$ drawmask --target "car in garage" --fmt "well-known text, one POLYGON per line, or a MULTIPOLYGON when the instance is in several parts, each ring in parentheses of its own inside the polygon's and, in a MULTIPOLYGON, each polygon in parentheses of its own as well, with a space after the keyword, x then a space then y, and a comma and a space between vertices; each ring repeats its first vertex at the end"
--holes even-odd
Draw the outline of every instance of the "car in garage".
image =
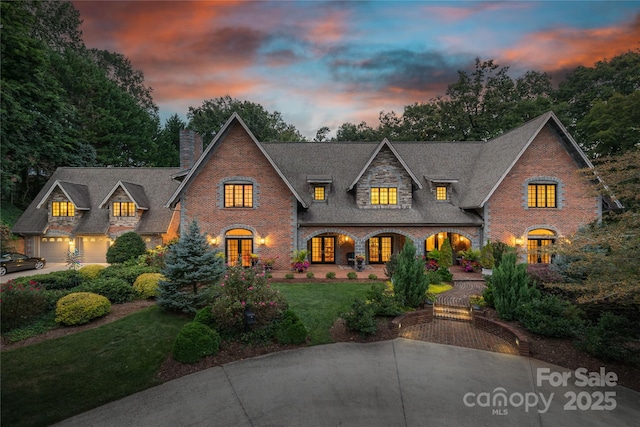
POLYGON ((0 272, 0 276, 3 276, 8 273, 24 270, 35 269, 42 269, 46 263, 46 259, 39 257, 32 257, 19 253, 4 253, 1 255, 0 272))

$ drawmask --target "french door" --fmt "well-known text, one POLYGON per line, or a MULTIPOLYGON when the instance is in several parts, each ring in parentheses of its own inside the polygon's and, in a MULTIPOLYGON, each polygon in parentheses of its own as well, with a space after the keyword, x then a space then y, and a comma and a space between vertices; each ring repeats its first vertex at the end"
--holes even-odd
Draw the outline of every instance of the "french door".
POLYGON ((314 263, 335 263, 335 242, 336 240, 334 236, 327 237, 316 237, 312 238, 311 247, 311 261, 314 263))
POLYGON ((368 243, 368 247, 369 263, 383 263, 387 262, 391 258, 393 238, 389 236, 390 237, 386 237, 373 237, 369 239, 368 243))
POLYGON ((239 261, 242 266, 249 267, 251 266, 251 254, 253 250, 253 238, 226 238, 226 247, 227 263, 230 265, 237 265, 239 261))
POLYGON ((528 264, 533 264, 542 263, 547 264, 551 262, 551 256, 548 252, 548 247, 552 245, 554 241, 551 239, 528 239, 527 243, 528 255, 528 264))

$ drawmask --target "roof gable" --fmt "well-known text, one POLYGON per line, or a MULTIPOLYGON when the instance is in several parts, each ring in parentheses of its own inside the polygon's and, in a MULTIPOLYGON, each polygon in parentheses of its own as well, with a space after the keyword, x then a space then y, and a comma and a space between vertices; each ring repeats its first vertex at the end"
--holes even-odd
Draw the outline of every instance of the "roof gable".
POLYGON ((73 202, 77 210, 90 210, 91 205, 88 188, 86 185, 56 180, 53 184, 40 200, 36 207, 38 210, 46 203, 53 192, 56 188, 60 189, 65 195, 69 201, 73 202))
POLYGON ((541 131, 549 123, 558 134, 564 147, 579 168, 594 167, 584 153, 553 112, 548 112, 514 129, 486 142, 475 163, 471 185, 467 190, 461 204, 462 208, 474 208, 483 207, 541 131))
POLYGON ((400 163, 405 170, 409 175, 416 186, 420 189, 422 189, 422 185, 420 182, 397 151, 389 141, 385 138, 374 150, 372 154, 367 161, 354 180, 347 189, 347 191, 351 191, 357 184, 358 180, 359 181, 376 157, 384 147, 388 147, 393 154, 400 163))
POLYGON ((210 156, 222 142, 233 125, 237 123, 243 128, 285 184, 303 207, 308 208, 307 204, 286 177, 261 144, 255 137, 238 114, 234 112, 216 135, 212 142, 208 145, 203 153, 182 181, 165 206, 173 208, 178 203, 181 196, 188 186, 197 175, 202 170, 203 166, 210 156))
POLYGON ((127 195, 136 205, 138 209, 144 210, 148 210, 150 206, 149 201, 144 191, 144 187, 140 185, 122 181, 118 181, 115 185, 98 206, 100 208, 104 208, 108 201, 119 188, 122 188, 127 195))

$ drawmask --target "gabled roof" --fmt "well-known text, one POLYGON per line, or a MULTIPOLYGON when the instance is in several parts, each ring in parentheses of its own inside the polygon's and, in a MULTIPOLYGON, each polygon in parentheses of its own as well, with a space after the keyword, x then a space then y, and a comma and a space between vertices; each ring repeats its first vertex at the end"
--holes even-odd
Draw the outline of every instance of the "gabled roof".
POLYGON ((103 209, 107 203, 108 204, 109 200, 118 188, 122 188, 130 199, 132 201, 136 204, 137 208, 143 210, 148 210, 150 205, 143 186, 127 182, 118 181, 111 191, 107 194, 98 207, 103 209))
MULTIPOLYGON (((52 176, 15 224, 12 231, 17 234, 44 234, 48 227, 48 209, 37 208, 42 200, 46 200, 56 186, 61 186, 69 194, 74 190, 83 192, 82 215, 78 215, 77 225, 73 231, 74 235, 91 234, 105 234, 109 228, 109 210, 99 208, 100 203, 121 181, 129 192, 136 192, 136 186, 143 187, 147 196, 148 210, 143 213, 135 231, 141 234, 153 234, 166 233, 173 217, 173 211, 164 207, 165 202, 179 185, 170 177, 179 172, 180 168, 127 168, 93 167, 81 168, 63 167, 56 170, 52 176), (69 185, 78 182, 87 183, 69 185)), ((76 195, 72 195, 73 200, 79 199, 76 195)), ((135 196, 138 201, 141 197, 136 194, 135 196)))
POLYGON ((71 201, 75 206, 76 210, 90 210, 90 199, 88 189, 86 185, 56 180, 41 198, 35 198, 40 201, 37 205, 37 209, 39 209, 44 205, 46 205, 51 193, 57 188, 63 192, 69 201, 71 201))
POLYGON ((202 169, 207 160, 215 150, 220 143, 224 140, 231 127, 236 123, 243 127, 246 132, 293 194, 301 205, 306 208, 308 206, 290 182, 270 156, 261 143, 258 141, 238 114, 234 112, 214 138, 194 165, 164 206, 169 207, 174 207, 178 203, 183 192, 202 169))
POLYGON ((478 208, 483 206, 489 199, 543 128, 548 124, 558 133, 567 151, 579 168, 593 167, 590 161, 553 112, 548 112, 532 120, 483 144, 483 148, 475 162, 470 186, 466 191, 460 205, 463 208, 478 208))
POLYGON ((381 150, 385 146, 389 148, 393 154, 401 164, 418 188, 422 190, 422 185, 416 177, 400 155, 386 137, 375 149, 354 180, 351 184, 347 189, 347 191, 352 190, 381 150))

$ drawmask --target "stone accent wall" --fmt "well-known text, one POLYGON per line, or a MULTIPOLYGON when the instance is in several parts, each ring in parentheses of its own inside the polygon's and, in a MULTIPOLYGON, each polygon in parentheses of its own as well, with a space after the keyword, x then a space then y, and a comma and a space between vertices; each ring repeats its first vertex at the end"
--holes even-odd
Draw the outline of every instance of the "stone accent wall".
POLYGON ((412 205, 412 179, 402 165, 389 148, 385 146, 373 160, 357 184, 356 189, 356 202, 358 207, 362 209, 410 209, 412 205), (370 200, 370 187, 396 187, 398 190, 398 205, 371 205, 370 200))
POLYGON ((139 210, 136 211, 136 215, 131 217, 127 216, 121 216, 119 217, 113 216, 112 203, 115 202, 133 202, 133 201, 120 186, 112 195, 107 204, 109 210, 110 226, 110 233, 114 232, 113 230, 121 228, 128 229, 125 231, 133 231, 139 222, 143 211, 139 210))
POLYGON ((490 225, 485 230, 485 238, 514 245, 516 237, 526 238, 526 231, 536 228, 548 228, 557 232, 559 236, 569 235, 577 231, 579 227, 598 218, 599 212, 598 198, 589 194, 589 182, 577 173, 578 167, 564 148, 559 136, 548 124, 541 131, 505 178, 491 197, 485 211, 485 218, 490 220, 490 225), (527 208, 523 201, 526 196, 526 184, 533 179, 541 179, 541 177, 558 182, 558 208, 527 208))
POLYGON ((220 250, 225 250, 225 240, 224 233, 230 228, 244 228, 254 232, 254 252, 262 257, 277 258, 275 268, 288 268, 294 247, 296 200, 289 189, 243 127, 236 123, 229 130, 225 137, 203 163, 201 168, 184 193, 179 206, 181 213, 181 231, 185 230, 193 219, 197 219, 202 232, 218 238, 220 250), (224 182, 235 177, 249 178, 254 184, 254 208, 224 208, 220 201, 223 196, 220 192, 224 182), (267 240, 265 245, 259 245, 257 238, 263 237, 267 240))
POLYGON ((52 214, 52 202, 69 202, 69 200, 66 196, 60 189, 56 188, 51 194, 47 203, 48 215, 48 224, 54 228, 70 232, 78 223, 84 213, 83 211, 79 211, 76 206, 74 217, 54 217, 52 214))

